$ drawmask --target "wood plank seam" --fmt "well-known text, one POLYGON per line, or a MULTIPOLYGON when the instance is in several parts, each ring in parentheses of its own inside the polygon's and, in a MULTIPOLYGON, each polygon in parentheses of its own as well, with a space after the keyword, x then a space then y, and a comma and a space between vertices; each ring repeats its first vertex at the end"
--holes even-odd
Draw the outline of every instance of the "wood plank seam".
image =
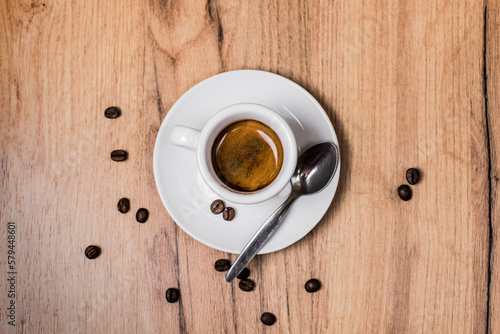
MULTIPOLYGON (((179 256, 178 235, 178 227, 176 224, 174 228, 175 234, 175 250, 176 248, 175 260, 177 284, 177 288, 181 291, 182 291, 180 281, 180 265, 179 256)), ((179 329, 180 333, 186 333, 186 323, 185 319, 183 303, 182 302, 182 298, 179 298, 179 329)))
POLYGON ((485 115, 485 125, 486 144, 488 159, 488 216, 489 240, 488 251, 487 294, 486 325, 486 332, 487 334, 491 332, 490 323, 490 317, 491 307, 490 303, 491 289, 492 264, 491 257, 492 259, 493 237, 492 214, 492 163, 491 165, 492 155, 490 141, 490 128, 488 102, 488 90, 487 61, 487 24, 488 14, 487 5, 485 5, 484 12, 483 45, 483 91, 485 115))

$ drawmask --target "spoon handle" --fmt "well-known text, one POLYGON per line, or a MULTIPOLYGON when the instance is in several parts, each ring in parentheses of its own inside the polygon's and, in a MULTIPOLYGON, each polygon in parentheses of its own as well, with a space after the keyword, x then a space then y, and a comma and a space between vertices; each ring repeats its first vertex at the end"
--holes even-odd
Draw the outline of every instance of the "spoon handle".
POLYGON ((276 231, 281 224, 285 215, 293 202, 300 196, 293 192, 290 195, 281 206, 276 209, 271 215, 262 225, 252 237, 228 271, 225 276, 225 281, 231 282, 246 266, 262 248, 276 231))

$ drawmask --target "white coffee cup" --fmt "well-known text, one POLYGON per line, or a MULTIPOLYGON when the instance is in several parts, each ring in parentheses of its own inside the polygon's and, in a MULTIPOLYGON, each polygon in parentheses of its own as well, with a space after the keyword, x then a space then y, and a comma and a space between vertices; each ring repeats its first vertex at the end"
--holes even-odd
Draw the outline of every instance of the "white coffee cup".
POLYGON ((170 138, 173 144, 196 152, 198 168, 203 179, 207 184, 221 199, 240 204, 250 204, 262 202, 271 198, 281 192, 289 182, 295 170, 297 159, 297 144, 293 133, 287 122, 277 113, 271 109, 262 105, 250 103, 240 103, 224 108, 211 117, 201 130, 194 129, 180 125, 173 126, 170 138), (236 122, 244 120, 256 120, 270 127, 278 136, 281 142, 283 150, 283 161, 281 169, 277 176, 268 186, 254 192, 241 192, 230 188, 219 179, 214 169, 212 161, 212 147, 218 135, 228 126, 236 122))

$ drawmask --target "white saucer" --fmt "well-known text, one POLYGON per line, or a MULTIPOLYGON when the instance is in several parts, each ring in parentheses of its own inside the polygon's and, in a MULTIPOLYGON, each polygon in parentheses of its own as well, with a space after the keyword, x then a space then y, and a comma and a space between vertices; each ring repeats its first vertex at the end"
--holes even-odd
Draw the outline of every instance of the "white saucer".
MULTIPOLYGON (((209 118, 218 111, 229 105, 246 102, 262 104, 276 111, 287 121, 294 132, 299 148, 299 154, 314 144, 329 141, 338 145, 337 137, 330 121, 323 109, 315 99, 300 86, 281 76, 267 72, 251 70, 239 70, 220 74, 204 80, 187 91, 170 109, 161 126, 156 140, 154 152, 154 175, 159 194, 165 207, 178 226, 195 239, 209 246, 222 251, 238 254, 265 219, 283 202, 290 192, 290 185, 277 196, 259 204, 245 205, 226 202, 226 206, 232 206, 237 213, 233 221, 224 221, 221 215, 213 215, 210 210, 210 203, 218 197, 205 184, 198 171, 194 152, 173 145, 170 141, 170 134, 174 125, 182 125, 200 130, 209 118)), ((340 163, 336 174, 328 186, 319 193, 299 198, 292 206, 279 230, 258 254, 270 253, 284 248, 303 238, 320 220, 327 210, 335 194, 339 179, 340 163)))

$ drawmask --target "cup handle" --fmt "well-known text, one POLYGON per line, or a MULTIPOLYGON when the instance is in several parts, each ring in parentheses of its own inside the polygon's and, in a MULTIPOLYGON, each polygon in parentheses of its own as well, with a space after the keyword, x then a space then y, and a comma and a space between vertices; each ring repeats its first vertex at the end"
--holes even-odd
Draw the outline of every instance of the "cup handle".
POLYGON ((180 147, 185 148, 192 151, 196 151, 200 134, 200 131, 184 126, 176 125, 172 130, 170 138, 172 143, 180 147))

